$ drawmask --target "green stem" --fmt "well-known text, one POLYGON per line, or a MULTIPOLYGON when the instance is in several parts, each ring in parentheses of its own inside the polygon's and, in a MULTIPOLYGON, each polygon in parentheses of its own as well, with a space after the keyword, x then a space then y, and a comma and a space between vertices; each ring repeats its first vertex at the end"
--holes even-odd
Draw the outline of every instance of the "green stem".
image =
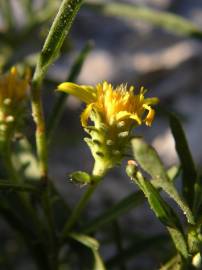
POLYGON ((41 97, 41 86, 44 78, 49 67, 55 60, 59 54, 62 45, 64 40, 70 29, 73 21, 75 17, 78 12, 83 1, 81 0, 63 0, 61 4, 58 12, 53 22, 48 35, 45 41, 37 62, 32 82, 31 99, 32 97, 32 112, 34 121, 36 125, 36 143, 41 179, 47 181, 48 162, 47 157, 47 144, 45 130, 45 125, 43 109, 41 97))
POLYGON ((75 224, 82 212, 85 208, 91 197, 98 185, 101 181, 105 175, 107 171, 107 169, 103 167, 101 167, 99 163, 95 162, 94 168, 92 174, 92 178, 96 179, 95 180, 88 188, 79 201, 73 210, 65 226, 64 225, 63 236, 66 237, 69 232, 75 224))
POLYGON ((36 76, 36 72, 34 77, 32 85, 33 85, 31 93, 32 103, 32 114, 34 121, 36 125, 36 134, 35 132, 36 139, 36 143, 37 153, 39 161, 39 167, 41 179, 46 181, 47 179, 48 166, 47 147, 45 129, 45 123, 43 109, 41 97, 41 89, 40 91, 41 86, 42 78, 36 76))
POLYGON ((73 210, 73 211, 64 228, 63 234, 64 236, 65 237, 74 225, 80 216, 82 212, 86 206, 92 195, 97 187, 99 183, 99 181, 96 182, 90 186, 89 187, 86 192, 85 192, 81 198, 78 203, 73 210))

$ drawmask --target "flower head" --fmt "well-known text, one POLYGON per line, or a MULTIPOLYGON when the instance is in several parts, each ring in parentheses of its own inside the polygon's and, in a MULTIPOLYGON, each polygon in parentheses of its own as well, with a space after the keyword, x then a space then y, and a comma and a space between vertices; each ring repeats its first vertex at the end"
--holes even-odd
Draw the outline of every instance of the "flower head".
POLYGON ((21 106, 23 101, 24 101, 28 94, 29 84, 29 71, 25 74, 25 78, 21 78, 19 75, 16 67, 12 67, 8 73, 6 74, 0 75, 0 132, 1 138, 3 133, 4 137, 8 135, 8 133, 12 128, 17 121, 17 118, 19 118, 19 112, 21 112, 23 107, 21 106))
POLYGON ((73 83, 66 82, 59 85, 58 89, 73 95, 79 98, 79 99, 87 104, 87 106, 81 116, 81 120, 83 127, 87 126, 87 121, 93 109, 95 109, 99 112, 102 117, 104 122, 109 126, 113 126, 122 121, 126 121, 131 125, 134 123, 138 125, 144 123, 150 127, 154 118, 155 112, 150 105, 154 105, 158 102, 158 98, 145 98, 144 96, 146 92, 142 87, 140 93, 136 95, 134 93, 134 86, 127 89, 127 85, 121 85, 114 89, 113 86, 105 81, 105 82, 99 84, 94 87, 89 86, 77 85, 73 83))
POLYGON ((159 100, 156 98, 145 98, 146 90, 142 87, 139 93, 135 94, 134 87, 127 88, 127 85, 122 84, 115 88, 112 85, 105 81, 105 82, 98 84, 94 87, 74 84, 75 83, 65 82, 58 86, 58 90, 74 95, 82 101, 86 103, 86 107, 81 115, 81 122, 86 131, 90 134, 92 139, 87 141, 91 148, 94 157, 100 155, 101 159, 107 156, 108 161, 111 160, 111 165, 120 161, 124 153, 131 129, 135 126, 145 123, 147 126, 151 126, 154 118, 155 112, 151 105, 155 105, 159 100), (89 127, 89 119, 94 122, 94 127, 93 129, 89 127), (97 146, 95 146, 97 142, 97 146))

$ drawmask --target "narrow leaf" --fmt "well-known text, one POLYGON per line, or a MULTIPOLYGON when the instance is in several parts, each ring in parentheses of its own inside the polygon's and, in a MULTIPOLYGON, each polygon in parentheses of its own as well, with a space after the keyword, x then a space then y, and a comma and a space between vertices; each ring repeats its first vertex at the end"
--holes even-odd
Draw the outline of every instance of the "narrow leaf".
POLYGON ((171 130, 175 140, 175 144, 178 155, 181 162, 183 178, 183 192, 186 199, 190 206, 191 207, 192 207, 194 198, 194 184, 196 183, 197 177, 197 173, 193 159, 187 142, 186 137, 181 124, 177 117, 173 114, 170 114, 170 124, 171 130))
POLYGON ((68 236, 84 245, 89 248, 93 250, 98 250, 99 246, 99 245, 98 241, 94 238, 84 234, 76 233, 70 233, 68 236))
POLYGON ((162 267, 158 270, 182 270, 182 261, 179 255, 176 255, 176 256, 170 259, 165 265, 161 266, 162 267))
POLYGON ((190 258, 189 257, 188 249, 187 244, 185 240, 185 238, 181 231, 176 228, 172 227, 167 227, 168 230, 170 234, 174 244, 176 248, 182 256, 186 259, 190 258))
POLYGON ((37 82, 37 83, 41 82, 50 64, 55 60, 59 53, 61 47, 65 38, 69 32, 70 29, 74 19, 80 8, 83 1, 81 0, 63 0, 60 7, 58 12, 54 20, 49 33, 47 37, 41 52, 37 63, 36 70, 34 75, 33 82, 37 82))
POLYGON ((174 243, 176 248, 185 259, 189 258, 188 257, 188 250, 187 246, 182 230, 182 228, 177 216, 170 206, 163 200, 158 191, 150 182, 144 179, 140 172, 137 172, 136 177, 132 178, 134 181, 139 187, 143 192, 147 198, 150 206, 153 211, 158 219, 166 226, 169 232, 174 243))
POLYGON ((93 270, 106 270, 105 266, 104 265, 103 261, 98 251, 99 247, 99 245, 98 241, 94 238, 84 234, 76 233, 70 233, 69 236, 70 237, 79 242, 85 246, 91 249, 92 253, 94 257, 94 263, 93 270))
POLYGON ((22 184, 16 184, 8 182, 9 181, 0 180, 0 190, 6 190, 10 192, 14 192, 18 191, 23 192, 37 192, 37 189, 32 186, 24 184, 20 185, 22 184))
POLYGON ((93 250, 94 259, 94 263, 93 270, 106 270, 106 269, 104 265, 104 263, 99 253, 95 250, 93 250))
POLYGON ((151 208, 157 217, 164 225, 169 226, 176 227, 180 227, 180 223, 177 216, 169 205, 164 201, 160 195, 158 190, 147 180, 145 180, 141 173, 137 171, 136 177, 132 178, 132 179, 139 187, 143 192, 146 197, 151 208))
POLYGON ((106 15, 113 16, 122 17, 128 19, 132 19, 145 21, 149 23, 170 31, 176 33, 201 39, 202 37, 202 31, 198 27, 188 20, 187 20, 180 16, 167 12, 159 11, 141 6, 117 3, 113 2, 109 3, 98 2, 95 3, 90 1, 87 5, 88 8, 91 8, 106 15))
POLYGON ((167 175, 166 171, 160 158, 154 148, 146 143, 143 139, 138 138, 134 138, 133 140, 132 138, 132 147, 135 159, 146 172, 151 175, 152 179, 152 184, 157 187, 162 188, 178 205, 186 216, 188 221, 190 224, 194 224, 194 217, 187 204, 184 200, 179 194, 173 183, 170 181, 167 175))

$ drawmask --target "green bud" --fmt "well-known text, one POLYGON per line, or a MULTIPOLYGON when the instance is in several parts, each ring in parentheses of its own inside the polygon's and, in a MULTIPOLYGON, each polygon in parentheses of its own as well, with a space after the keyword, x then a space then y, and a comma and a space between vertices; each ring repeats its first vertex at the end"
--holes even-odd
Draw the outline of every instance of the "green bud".
POLYGON ((136 178, 136 175, 138 171, 137 164, 134 160, 129 160, 127 165, 126 167, 126 171, 127 175, 131 178, 136 178))
POLYGON ((91 175, 88 174, 88 173, 81 171, 76 171, 69 175, 69 180, 72 182, 81 186, 84 186, 91 183, 91 175))

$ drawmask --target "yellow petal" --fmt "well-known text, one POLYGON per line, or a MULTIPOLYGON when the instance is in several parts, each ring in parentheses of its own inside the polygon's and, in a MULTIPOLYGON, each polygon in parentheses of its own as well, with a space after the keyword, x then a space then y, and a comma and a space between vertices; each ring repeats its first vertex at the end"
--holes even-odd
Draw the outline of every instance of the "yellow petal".
POLYGON ((147 126, 151 126, 152 123, 155 115, 155 112, 152 108, 148 113, 146 117, 145 122, 147 126))
POLYGON ((97 96, 97 92, 96 88, 95 88, 91 86, 79 85, 69 82, 66 82, 62 83, 56 88, 60 91, 62 91, 69 94, 73 95, 79 99, 83 102, 87 103, 87 104, 91 103, 95 101, 97 96))
POLYGON ((131 114, 130 119, 131 119, 135 120, 138 124, 139 125, 143 124, 142 123, 141 119, 140 118, 137 114, 131 114))
POLYGON ((81 116, 81 120, 82 126, 86 127, 87 125, 87 121, 92 110, 94 104, 92 103, 88 105, 87 106, 83 112, 82 112, 81 116))
POLYGON ((153 98, 146 98, 144 101, 145 104, 150 105, 154 105, 159 103, 159 99, 155 97, 153 98))
POLYGON ((130 118, 131 115, 132 114, 127 111, 121 111, 117 113, 116 116, 116 120, 119 121, 124 120, 130 118))
POLYGON ((127 119, 131 119, 136 121, 140 126, 141 122, 141 119, 137 116, 139 115, 135 114, 125 111, 120 111, 122 112, 118 112, 116 116, 116 120, 118 121, 127 119))
POLYGON ((155 115, 155 110, 151 108, 151 107, 146 104, 143 104, 143 106, 147 111, 148 109, 148 113, 145 119, 144 118, 144 122, 145 122, 147 126, 151 126, 152 123, 155 115))
POLYGON ((14 76, 18 75, 17 74, 17 69, 14 65, 10 70, 10 73, 14 76))

